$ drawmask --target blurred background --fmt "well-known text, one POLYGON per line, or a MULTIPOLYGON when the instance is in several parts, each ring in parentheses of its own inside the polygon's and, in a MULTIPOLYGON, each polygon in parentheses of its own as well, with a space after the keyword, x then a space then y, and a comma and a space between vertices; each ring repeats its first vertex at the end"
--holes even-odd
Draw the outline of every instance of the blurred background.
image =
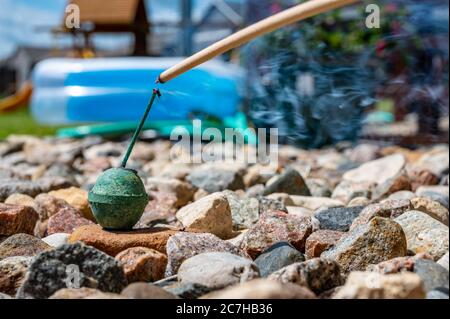
MULTIPOLYGON (((275 127, 280 129, 281 141, 306 148, 319 147, 344 141, 379 140, 410 146, 448 142, 448 33, 449 21, 448 0, 395 0, 391 1, 367 1, 284 28, 235 50, 198 70, 190 72, 166 87, 162 85, 163 99, 150 116, 149 127, 164 135, 168 129, 197 117, 222 125, 232 122, 234 126, 275 127), (366 23, 366 6, 373 2, 380 7, 380 28, 367 28, 366 23)), ((174 63, 240 29, 302 1, 287 0, 56 0, 0 0, 0 139, 16 134, 49 135, 80 137, 91 134, 117 134, 131 131, 144 109, 157 74, 174 63), (68 28, 66 6, 76 4, 80 10, 80 28, 68 28)))

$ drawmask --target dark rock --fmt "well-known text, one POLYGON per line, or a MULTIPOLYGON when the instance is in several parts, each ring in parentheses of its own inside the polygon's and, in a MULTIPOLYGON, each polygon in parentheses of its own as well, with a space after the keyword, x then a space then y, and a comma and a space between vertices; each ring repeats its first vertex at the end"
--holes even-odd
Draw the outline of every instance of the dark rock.
POLYGON ((222 169, 208 169, 200 168, 196 169, 186 178, 190 183, 198 188, 203 189, 209 193, 213 193, 218 192, 225 190, 234 190, 245 189, 245 188, 242 176, 239 173, 228 170, 222 169))
POLYGON ((269 195, 273 193, 285 193, 291 195, 296 195, 311 196, 311 194, 306 183, 300 174, 296 170, 292 168, 288 168, 282 174, 266 187, 264 191, 264 195, 269 195))
POLYGON ((41 193, 41 187, 34 182, 28 180, 6 179, 0 179, 0 203, 7 199, 11 195, 17 193, 28 195, 34 197, 41 193))
POLYGON ((315 212, 314 216, 320 223, 320 229, 327 230, 331 230, 343 232, 347 232, 353 222, 360 214, 364 207, 360 206, 355 207, 346 207, 326 208, 315 212))
POLYGON ((123 270, 115 259, 93 248, 79 243, 69 245, 64 245, 52 251, 42 253, 34 259, 30 266, 24 282, 18 292, 16 297, 20 299, 43 299, 48 298, 57 291, 64 288, 68 288, 68 283, 80 287, 94 288, 104 292, 120 293, 127 284, 123 270), (73 273, 69 272, 70 269, 74 270, 78 267, 79 273, 73 273), (69 269, 68 266, 76 267, 69 269))
POLYGON ((269 276, 269 279, 278 281, 282 283, 295 283, 304 287, 306 287, 317 294, 321 293, 343 284, 344 280, 341 276, 341 271, 339 266, 336 262, 332 261, 316 258, 303 262, 294 264, 286 267, 276 272, 269 276))
POLYGON ((56 190, 69 188, 73 186, 78 186, 69 180, 63 177, 57 176, 48 176, 46 177, 42 177, 35 181, 35 182, 38 186, 40 189, 40 193, 48 193, 48 192, 56 190))
POLYGON ((424 286, 425 291, 428 292, 441 287, 449 289, 449 274, 448 270, 431 260, 420 259, 416 261, 414 267, 414 272, 422 279, 424 286))
POLYGON ((259 268, 261 277, 266 277, 275 272, 285 267, 295 263, 302 262, 305 260, 304 255, 287 242, 279 242, 272 246, 261 254, 254 262, 259 268))
POLYGON ((208 293, 212 291, 211 289, 203 285, 195 283, 190 283, 186 284, 177 284, 163 288, 165 289, 169 292, 177 296, 182 299, 188 299, 190 300, 197 299, 208 293))

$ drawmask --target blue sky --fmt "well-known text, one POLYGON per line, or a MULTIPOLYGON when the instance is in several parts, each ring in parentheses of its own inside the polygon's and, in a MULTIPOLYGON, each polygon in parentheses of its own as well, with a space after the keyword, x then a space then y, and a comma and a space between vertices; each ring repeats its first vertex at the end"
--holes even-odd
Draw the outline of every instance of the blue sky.
MULTIPOLYGON (((58 25, 61 21, 62 17, 67 0, 0 0, 0 59, 12 53, 17 45, 29 45, 42 47, 43 46, 50 47, 65 43, 63 41, 56 39, 44 29, 58 25)), ((151 0, 148 5, 152 21, 165 20, 176 20, 179 0, 151 0)), ((199 16, 202 12, 209 4, 210 0, 194 0, 195 6, 194 16, 199 16)), ((129 41, 125 38, 123 39, 103 37, 102 41, 102 45, 108 47, 116 45, 120 45, 121 41, 129 41)))

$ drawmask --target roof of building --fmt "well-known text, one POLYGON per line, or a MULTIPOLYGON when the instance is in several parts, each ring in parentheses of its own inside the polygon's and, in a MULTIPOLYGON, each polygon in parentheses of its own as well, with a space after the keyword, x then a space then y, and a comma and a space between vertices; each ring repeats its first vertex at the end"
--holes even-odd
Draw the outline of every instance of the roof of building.
MULTIPOLYGON (((135 20, 140 0, 110 0, 106 1, 102 0, 69 0, 70 4, 74 4, 78 6, 80 10, 80 18, 81 22, 91 22, 97 25, 113 25, 111 24, 127 25, 132 24, 135 20)), ((65 20, 67 16, 66 12, 64 19, 65 20)))

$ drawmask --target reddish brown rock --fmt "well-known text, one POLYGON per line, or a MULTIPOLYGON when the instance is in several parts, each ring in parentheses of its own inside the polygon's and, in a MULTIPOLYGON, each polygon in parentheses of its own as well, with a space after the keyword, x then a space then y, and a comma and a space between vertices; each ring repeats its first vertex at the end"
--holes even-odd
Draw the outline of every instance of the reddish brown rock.
POLYGON ((412 189, 411 182, 409 178, 403 170, 401 173, 394 177, 389 179, 376 187, 373 192, 372 197, 373 200, 379 200, 399 191, 409 191, 412 189))
POLYGON ((413 272, 414 270, 414 266, 417 260, 433 260, 432 256, 426 253, 421 253, 414 256, 400 257, 396 258, 380 263, 376 265, 368 265, 367 271, 377 272, 383 274, 392 274, 399 273, 404 271, 408 271, 413 272))
POLYGON ((164 278, 165 269, 167 265, 167 256, 153 249, 142 247, 133 247, 135 248, 130 248, 120 253, 115 257, 119 262, 119 264, 123 267, 125 275, 129 283, 136 282, 153 282, 164 278))
POLYGON ((38 219, 38 215, 34 209, 30 207, 26 206, 22 206, 5 204, 0 203, 0 236, 9 236, 20 233, 33 234, 35 225, 38 219))
POLYGON ((154 249, 162 253, 165 253, 168 239, 178 231, 162 228, 143 229, 126 232, 113 232, 104 230, 98 225, 89 225, 87 226, 82 226, 74 231, 69 238, 69 243, 80 241, 86 244, 104 252, 111 256, 115 256, 126 249, 134 247, 144 247, 154 249))
POLYGON ((286 214, 288 213, 277 211, 273 211, 265 214, 261 217, 257 224, 248 231, 245 234, 241 244, 241 248, 254 259, 265 250, 274 244, 281 241, 287 241, 299 251, 304 252, 306 239, 312 232, 313 227, 310 218, 300 217, 286 214))
POLYGON ((92 221, 95 221, 95 219, 90 208, 88 200, 88 192, 82 189, 74 187, 70 187, 72 188, 62 189, 50 192, 49 194, 55 198, 64 200, 70 205, 79 211, 83 217, 92 221))
POLYGON ((412 191, 415 192, 419 187, 424 186, 436 185, 439 184, 439 177, 434 174, 428 170, 413 170, 413 171, 409 173, 409 174, 411 181, 412 191))
POLYGON ((329 230, 320 230, 313 233, 306 241, 306 245, 305 252, 308 259, 319 257, 325 251, 333 247, 345 234, 345 233, 337 231, 329 230))
POLYGON ((47 235, 51 235, 57 233, 65 233, 70 234, 77 228, 88 225, 93 225, 95 224, 91 221, 74 212, 72 209, 63 208, 56 214, 50 217, 48 221, 47 230, 47 235))

